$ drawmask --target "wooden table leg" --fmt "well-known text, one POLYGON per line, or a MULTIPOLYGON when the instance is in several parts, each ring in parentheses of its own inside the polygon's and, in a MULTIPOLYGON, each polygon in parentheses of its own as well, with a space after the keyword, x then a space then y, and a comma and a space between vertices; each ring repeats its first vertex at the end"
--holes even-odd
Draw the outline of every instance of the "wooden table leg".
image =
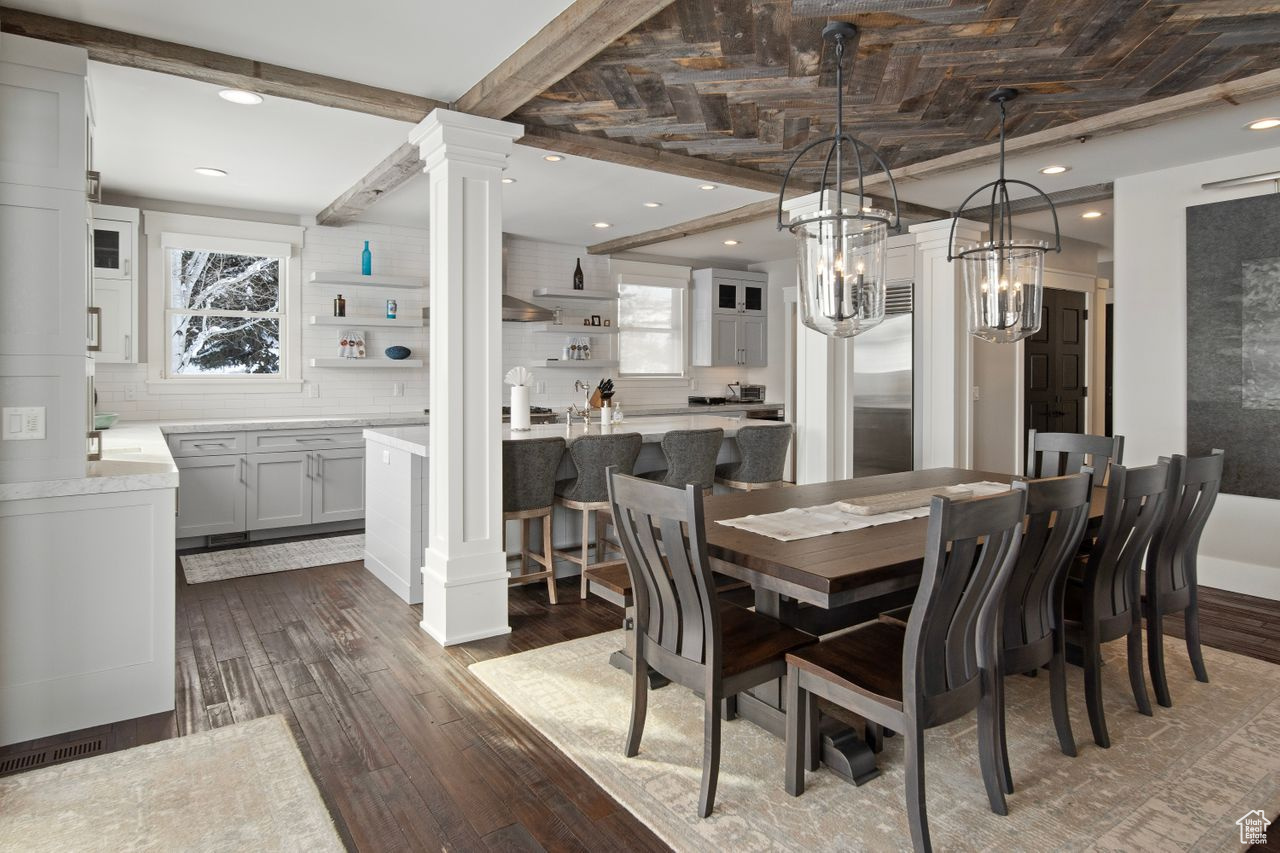
MULTIPOLYGON (((875 753, 855 729, 832 717, 820 715, 821 744, 822 762, 838 776, 855 785, 861 785, 879 776, 875 753)), ((785 737, 785 677, 738 695, 738 716, 751 721, 778 737, 785 737)), ((777 593, 756 589, 756 612, 785 621, 777 593)))

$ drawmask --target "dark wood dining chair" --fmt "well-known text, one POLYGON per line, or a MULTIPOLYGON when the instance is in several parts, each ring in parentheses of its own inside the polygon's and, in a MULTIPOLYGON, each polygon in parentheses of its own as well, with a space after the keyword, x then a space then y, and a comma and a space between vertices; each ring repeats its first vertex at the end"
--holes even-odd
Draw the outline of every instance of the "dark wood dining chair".
POLYGON ((1080 473, 1086 464, 1093 470, 1096 483, 1101 484, 1107 479, 1109 464, 1123 464, 1124 436, 1103 436, 1073 433, 1040 433, 1033 429, 1028 431, 1026 467, 1024 473, 1028 479, 1038 479, 1080 473))
POLYGON ((719 767, 722 699, 781 677, 786 672, 785 654, 814 642, 814 638, 769 617, 720 602, 707 556, 702 489, 691 482, 683 490, 608 470, 608 486, 615 528, 618 532, 628 568, 634 605, 633 702, 624 755, 632 757, 638 753, 646 717, 649 667, 671 681, 702 694, 705 703, 704 722, 703 769, 698 808, 699 817, 709 817, 714 804, 719 767))
POLYGON ((1067 642, 1082 649, 1086 703, 1095 743, 1105 748, 1110 746, 1102 698, 1101 644, 1126 637, 1130 684, 1139 712, 1150 717, 1152 710, 1144 679, 1139 572, 1143 558, 1161 516, 1168 475, 1168 464, 1161 462, 1151 466, 1130 469, 1112 464, 1103 519, 1097 536, 1085 557, 1079 559, 1068 578, 1064 603, 1064 622, 1067 642))
POLYGON ((1172 706, 1164 665, 1163 617, 1182 611, 1185 641, 1195 677, 1206 684, 1209 680, 1201 651, 1198 615, 1197 554, 1201 535, 1216 501, 1223 473, 1224 451, 1216 449, 1208 456, 1188 459, 1176 454, 1169 460, 1168 493, 1165 500, 1165 511, 1147 552, 1143 606, 1147 624, 1148 665, 1157 701, 1163 708, 1172 706))
POLYGON ((804 792, 804 769, 816 769, 816 698, 825 699, 903 736, 907 810, 912 842, 916 850, 931 850, 925 803, 923 732, 979 709, 979 751, 983 774, 994 811, 1003 805, 995 740, 998 669, 997 632, 1002 590, 1017 558, 1027 494, 1019 490, 992 496, 953 502, 943 497, 933 497, 920 585, 906 625, 874 620, 836 638, 787 654, 787 740, 785 789, 794 796, 804 792))
MULTIPOLYGON (((1062 753, 1074 757, 1077 752, 1068 712, 1066 686, 1065 635, 1063 620, 1063 600, 1067 573, 1086 533, 1092 490, 1092 470, 1087 467, 1080 473, 1061 477, 1015 482, 1013 488, 1027 492, 1026 518, 1017 560, 1004 588, 1002 605, 1000 667, 1003 676, 1034 672, 1043 667, 1049 670, 1051 715, 1062 753)), ((1005 794, 1014 792, 1008 755, 1002 683, 1001 682, 997 736, 1005 794)))

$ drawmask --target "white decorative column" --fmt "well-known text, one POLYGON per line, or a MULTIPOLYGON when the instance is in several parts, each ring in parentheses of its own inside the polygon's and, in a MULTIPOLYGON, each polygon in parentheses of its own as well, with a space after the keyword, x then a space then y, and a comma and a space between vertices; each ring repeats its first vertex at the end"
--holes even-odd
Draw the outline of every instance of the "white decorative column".
POLYGON ((502 214, 501 177, 515 140, 524 134, 519 125, 437 108, 410 133, 409 142, 418 145, 429 180, 430 325, 429 509, 423 576, 423 629, 441 644, 447 645, 508 633, 506 561, 502 546, 501 489, 501 328, 502 214))
MULTIPOLYGON (((852 477, 852 396, 850 387, 852 348, 847 341, 830 337, 806 327, 801 320, 801 310, 797 310, 796 335, 796 410, 795 414, 796 446, 795 476, 797 484, 819 483, 852 477)), ((811 194, 784 201, 784 211, 791 218, 812 213, 818 209, 818 193, 811 194)), ((846 206, 855 206, 859 197, 847 194, 841 197, 846 206)))
MULTIPOLYGON (((922 357, 916 368, 916 382, 921 383, 922 467, 970 467, 972 454, 970 441, 972 368, 972 339, 968 334, 961 271, 958 264, 947 261, 952 219, 912 225, 909 230, 916 236, 916 277, 917 291, 915 331, 921 346, 922 357)), ((957 219, 955 233, 956 245, 972 245, 982 240, 983 230, 979 223, 957 219)))

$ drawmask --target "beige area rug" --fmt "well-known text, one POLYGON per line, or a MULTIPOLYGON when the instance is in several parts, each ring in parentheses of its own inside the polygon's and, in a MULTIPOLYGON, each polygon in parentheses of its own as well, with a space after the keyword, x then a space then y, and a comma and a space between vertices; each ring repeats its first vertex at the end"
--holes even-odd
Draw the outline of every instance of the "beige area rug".
POLYGON ((340 851, 344 849, 312 778, 282 716, 269 717, 0 779, 0 850, 25 851, 209 851, 340 851))
POLYGON ((187 582, 193 584, 364 560, 364 533, 274 544, 228 549, 180 556, 180 560, 187 582))
MULTIPOLYGON (((938 850, 1220 850, 1240 848, 1237 819, 1259 808, 1271 819, 1280 800, 1280 666, 1205 648, 1210 684, 1194 682, 1183 646, 1168 643, 1173 709, 1156 708, 1154 718, 1138 715, 1129 692, 1122 643, 1109 644, 1104 688, 1112 747, 1104 751, 1091 742, 1079 669, 1070 668, 1070 706, 1080 757, 1068 758, 1058 750, 1049 711, 1047 678, 1007 678, 1008 730, 1015 788, 1007 818, 990 813, 978 766, 973 718, 959 720, 926 734, 926 783, 932 842, 938 850)), ((702 702, 693 693, 674 685, 652 692, 640 754, 631 760, 621 755, 630 710, 629 676, 608 665, 608 655, 624 643, 621 630, 471 665, 472 672, 676 850, 910 850, 903 791, 902 738, 889 738, 879 761, 883 776, 857 789, 824 769, 808 774, 806 794, 792 799, 782 790, 784 743, 743 719, 724 724, 719 788, 712 818, 695 818, 701 766, 702 702)))

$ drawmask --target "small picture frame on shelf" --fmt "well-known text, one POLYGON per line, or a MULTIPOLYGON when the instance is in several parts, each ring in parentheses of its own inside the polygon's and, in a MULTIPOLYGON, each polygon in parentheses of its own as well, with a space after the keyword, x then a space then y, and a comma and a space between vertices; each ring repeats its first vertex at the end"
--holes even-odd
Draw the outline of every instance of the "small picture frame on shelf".
POLYGON ((600 327, 602 324, 600 315, 592 315, 590 319, 590 325, 594 327, 600 327))
POLYGON ((603 326, 606 327, 610 327, 611 325, 611 319, 606 317, 603 321, 603 326))
POLYGON ((583 321, 583 325, 586 326, 590 326, 591 324, 590 318, 584 318, 583 321))

